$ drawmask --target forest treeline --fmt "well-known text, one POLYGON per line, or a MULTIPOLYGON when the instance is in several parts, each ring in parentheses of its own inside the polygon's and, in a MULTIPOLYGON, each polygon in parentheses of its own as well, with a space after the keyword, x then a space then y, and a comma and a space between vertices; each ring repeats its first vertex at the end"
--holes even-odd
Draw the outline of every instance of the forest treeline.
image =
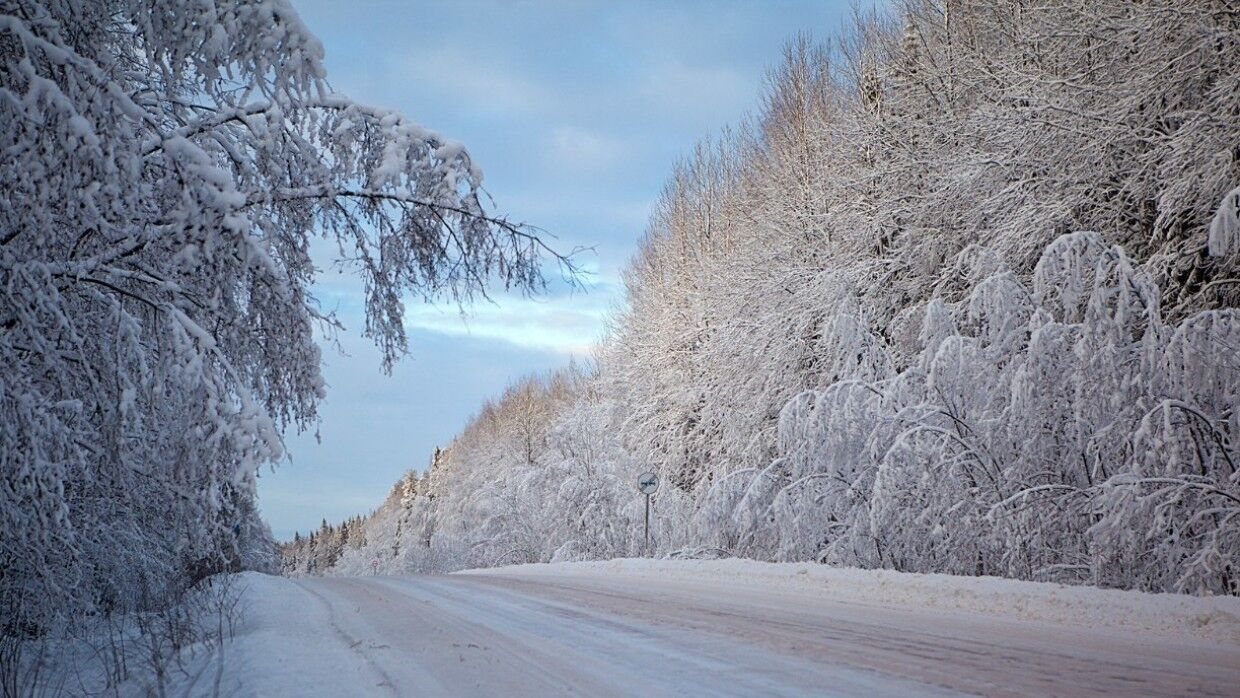
POLYGON ((624 280, 627 300, 590 365, 523 380, 482 410, 421 475, 411 470, 375 512, 281 546, 286 573, 417 571, 640 554, 642 512, 634 478, 649 468, 665 478, 654 500, 655 555, 724 555, 1198 593, 1240 594, 1240 221, 1240 11, 1226 0, 1070 0, 1066 2, 908 0, 889 13, 862 17, 837 41, 793 40, 771 75, 756 118, 698 146, 673 173, 624 280))

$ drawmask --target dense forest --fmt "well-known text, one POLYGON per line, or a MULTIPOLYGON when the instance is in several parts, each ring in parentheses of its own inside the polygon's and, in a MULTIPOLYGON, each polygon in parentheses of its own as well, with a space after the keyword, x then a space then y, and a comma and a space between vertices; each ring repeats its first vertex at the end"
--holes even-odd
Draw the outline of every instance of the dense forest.
POLYGON ((279 546, 288 574, 438 571, 526 562, 607 558, 641 553, 641 504, 633 481, 649 468, 666 483, 654 499, 654 555, 733 556, 1196 593, 1240 594, 1240 12, 1227 0, 905 1, 876 15, 863 15, 836 41, 795 39, 775 67, 755 118, 701 144, 674 171, 624 278, 627 299, 590 365, 525 379, 488 405, 424 469, 410 470, 376 511, 279 546))

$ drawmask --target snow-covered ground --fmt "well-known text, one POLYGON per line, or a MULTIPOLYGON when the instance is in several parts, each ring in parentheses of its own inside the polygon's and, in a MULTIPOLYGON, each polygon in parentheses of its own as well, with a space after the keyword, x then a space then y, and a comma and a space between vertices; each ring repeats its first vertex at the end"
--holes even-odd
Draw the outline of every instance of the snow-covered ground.
POLYGON ((791 592, 842 602, 989 615, 1003 618, 1091 628, 1106 628, 1121 632, 1152 632, 1163 636, 1199 639, 1240 645, 1240 597, 1197 597, 1175 594, 1152 594, 986 577, 968 577, 832 567, 809 563, 771 563, 739 559, 684 561, 640 559, 619 559, 609 561, 522 565, 459 573, 524 577, 624 578, 635 584, 681 582, 753 592, 791 592))
POLYGON ((517 566, 445 576, 308 578, 293 580, 249 573, 242 575, 247 615, 235 640, 228 647, 220 694, 249 696, 382 695, 907 695, 1004 694, 1235 695, 1240 682, 1240 599, 1152 595, 1033 583, 739 561, 616 560, 601 562, 517 566))

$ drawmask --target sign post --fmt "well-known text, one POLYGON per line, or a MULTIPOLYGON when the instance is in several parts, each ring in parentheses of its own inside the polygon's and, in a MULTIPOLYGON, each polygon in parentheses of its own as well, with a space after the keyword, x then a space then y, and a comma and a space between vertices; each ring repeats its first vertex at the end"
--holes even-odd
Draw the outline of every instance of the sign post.
POLYGON ((645 518, 644 555, 649 556, 649 541, 650 501, 651 495, 657 491, 659 486, 659 478, 654 472, 645 472, 640 475, 637 483, 639 492, 645 495, 645 518))

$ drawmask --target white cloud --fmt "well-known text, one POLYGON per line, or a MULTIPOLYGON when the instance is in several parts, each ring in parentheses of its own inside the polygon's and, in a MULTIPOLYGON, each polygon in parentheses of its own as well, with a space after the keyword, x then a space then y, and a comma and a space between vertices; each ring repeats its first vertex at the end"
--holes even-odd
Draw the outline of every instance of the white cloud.
POLYGON ((469 308, 463 314, 455 308, 422 304, 409 305, 404 319, 409 327, 450 335, 464 335, 478 338, 502 340, 523 348, 552 351, 565 356, 588 357, 602 332, 605 318, 614 295, 606 285, 601 285, 595 292, 584 294, 580 293, 539 298, 527 298, 509 295, 497 297, 495 303, 481 302, 469 308))

